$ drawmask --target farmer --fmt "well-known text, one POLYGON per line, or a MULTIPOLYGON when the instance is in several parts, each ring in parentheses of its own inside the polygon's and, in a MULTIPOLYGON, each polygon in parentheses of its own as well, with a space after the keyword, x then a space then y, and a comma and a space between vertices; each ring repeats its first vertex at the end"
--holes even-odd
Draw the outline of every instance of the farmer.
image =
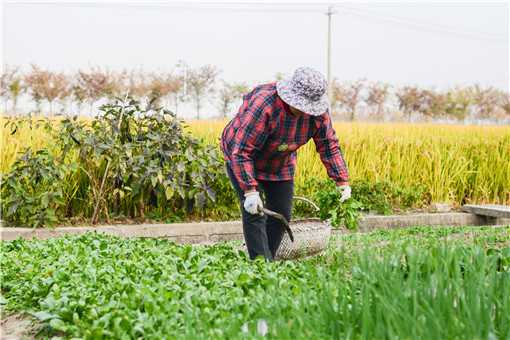
POLYGON ((341 195, 341 202, 346 200, 352 195, 348 180, 348 171, 328 112, 327 81, 321 73, 308 67, 301 67, 296 70, 291 78, 274 83, 259 85, 243 97, 243 102, 234 118, 226 126, 221 135, 221 148, 223 152, 229 177, 240 199, 245 242, 251 259, 261 255, 268 260, 273 259, 283 237, 284 229, 280 221, 272 217, 263 215, 260 210, 263 206, 260 191, 264 193, 265 207, 281 214, 290 221, 293 195, 293 179, 296 162, 296 150, 313 138, 317 150, 330 178, 334 180, 341 195))

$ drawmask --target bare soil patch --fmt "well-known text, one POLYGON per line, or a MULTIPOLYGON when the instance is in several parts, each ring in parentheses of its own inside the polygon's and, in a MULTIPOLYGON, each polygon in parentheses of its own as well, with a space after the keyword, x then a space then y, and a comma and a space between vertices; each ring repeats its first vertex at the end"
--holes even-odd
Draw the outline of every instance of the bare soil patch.
POLYGON ((0 339, 5 340, 31 339, 35 339, 35 335, 40 331, 40 327, 34 319, 27 315, 18 313, 5 316, 2 312, 2 317, 0 321, 0 339))

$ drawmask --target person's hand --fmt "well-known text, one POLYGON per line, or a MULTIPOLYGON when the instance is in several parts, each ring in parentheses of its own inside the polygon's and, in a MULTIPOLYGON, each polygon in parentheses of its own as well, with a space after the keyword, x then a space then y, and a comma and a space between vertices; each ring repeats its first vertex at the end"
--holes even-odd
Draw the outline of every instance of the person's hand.
POLYGON ((341 185, 337 186, 337 191, 338 189, 341 195, 340 200, 340 202, 344 202, 345 201, 351 197, 351 187, 347 184, 343 185, 341 185))
POLYGON ((263 214, 261 211, 263 207, 263 204, 258 191, 251 191, 245 193, 244 209, 251 214, 263 214))

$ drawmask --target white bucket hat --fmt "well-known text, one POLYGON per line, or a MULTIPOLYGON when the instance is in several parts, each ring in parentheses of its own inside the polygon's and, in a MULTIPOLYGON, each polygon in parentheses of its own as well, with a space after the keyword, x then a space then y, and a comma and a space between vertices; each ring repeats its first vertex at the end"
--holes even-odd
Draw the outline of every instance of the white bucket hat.
POLYGON ((327 111, 329 107, 329 102, 327 94, 327 81, 321 73, 309 67, 301 67, 296 69, 291 78, 280 81, 276 83, 277 92, 281 99, 289 105, 305 113, 315 116, 321 115, 327 111))

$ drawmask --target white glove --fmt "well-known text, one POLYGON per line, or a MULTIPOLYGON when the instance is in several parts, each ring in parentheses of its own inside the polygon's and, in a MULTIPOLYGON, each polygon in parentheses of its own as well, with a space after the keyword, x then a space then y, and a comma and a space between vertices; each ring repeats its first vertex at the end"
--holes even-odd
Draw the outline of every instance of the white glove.
POLYGON ((348 185, 339 185, 341 186, 337 186, 337 188, 340 192, 341 193, 340 202, 344 202, 345 201, 351 197, 351 187, 348 185))
POLYGON ((245 194, 244 209, 251 214, 259 214, 263 215, 264 214, 260 211, 263 207, 263 203, 261 199, 258 191, 254 191, 246 193, 245 194))

